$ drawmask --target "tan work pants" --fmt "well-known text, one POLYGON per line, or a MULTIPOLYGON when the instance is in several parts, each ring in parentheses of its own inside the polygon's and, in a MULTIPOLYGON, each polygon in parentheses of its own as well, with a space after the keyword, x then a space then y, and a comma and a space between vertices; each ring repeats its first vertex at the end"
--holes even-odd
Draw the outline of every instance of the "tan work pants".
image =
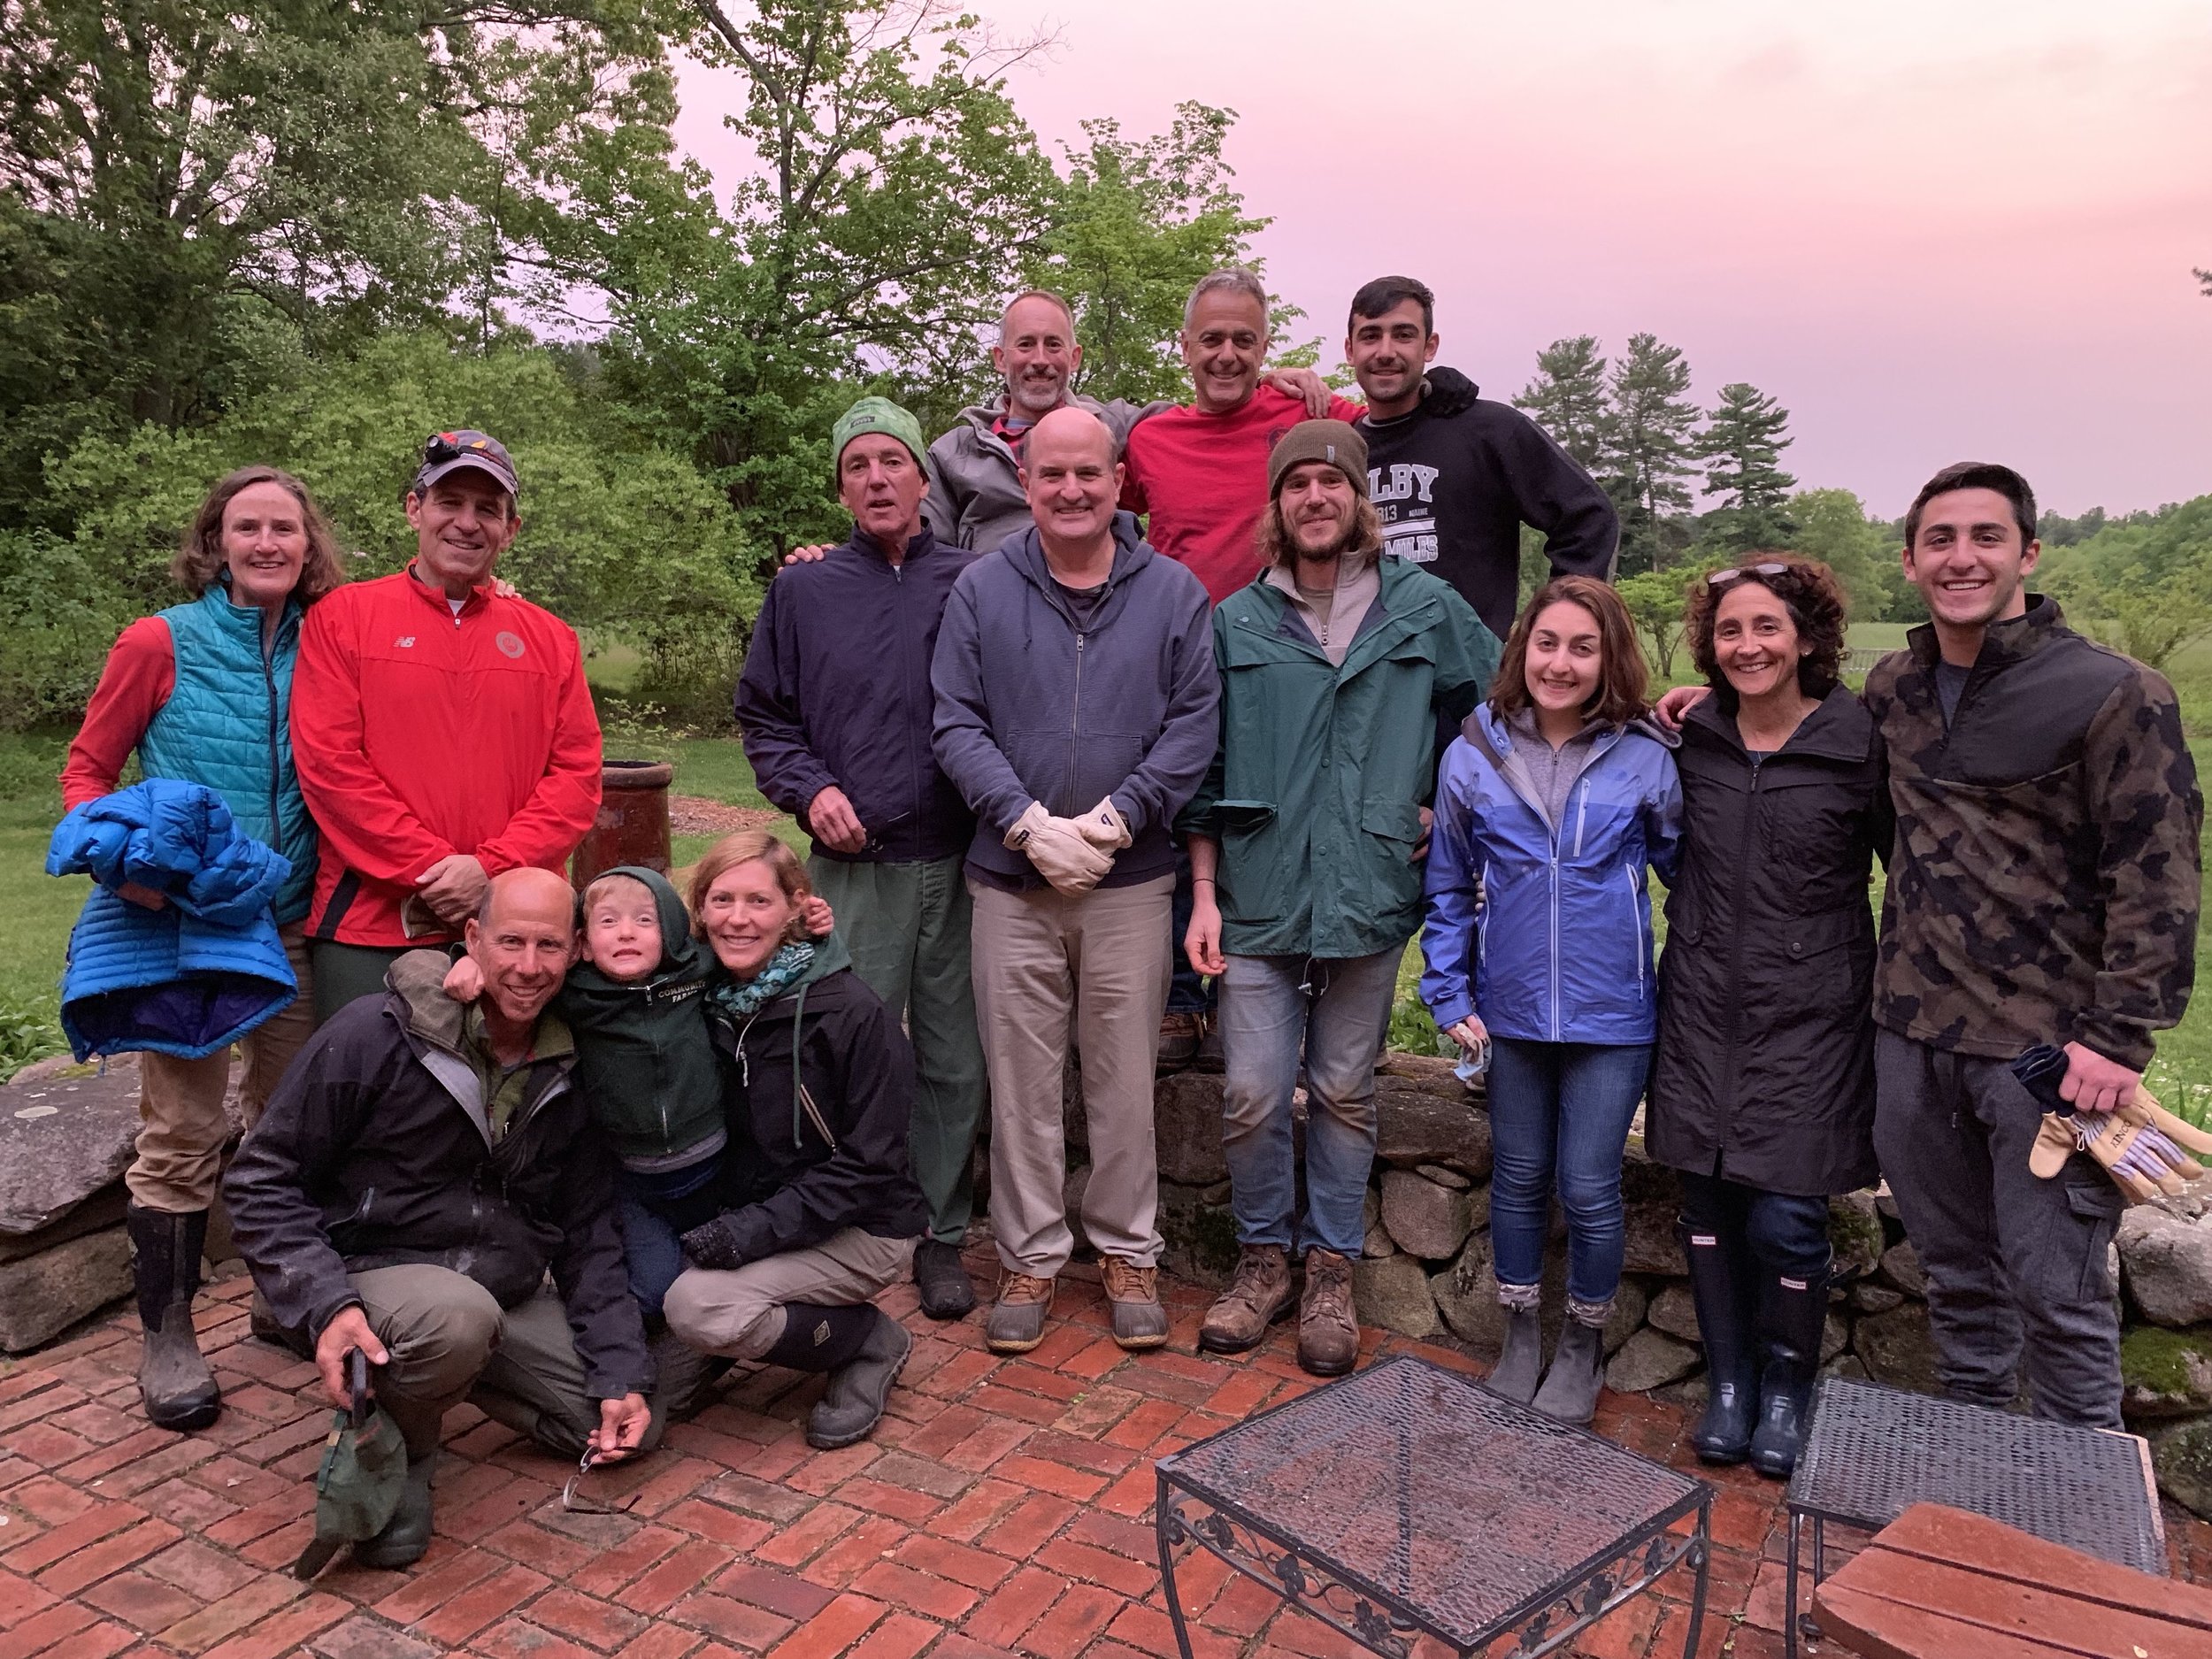
POLYGON ((785 1303, 843 1306, 865 1302, 907 1275, 918 1240, 881 1238, 857 1227, 847 1227, 816 1246, 780 1254, 728 1271, 687 1267, 674 1281, 664 1297, 664 1310, 670 1330, 687 1346, 702 1353, 743 1360, 761 1359, 773 1348, 785 1329, 785 1303))
POLYGON ((1071 1035, 1079 1054, 1091 1171, 1080 1208, 1085 1230, 1096 1249, 1149 1266, 1160 1256, 1154 1087, 1159 1029, 1170 986, 1172 875, 1072 897, 1049 888, 1010 892, 970 880, 974 909, 972 951, 975 990, 992 1094, 990 1220, 1002 1262, 1008 1269, 1041 1279, 1057 1276, 1073 1248, 1064 1202, 1066 1166, 1063 1109, 1064 1073, 1071 1035))
MULTIPOLYGON (((208 1210, 216 1192, 228 1129, 223 1106, 233 1053, 229 1048, 194 1061, 148 1051, 140 1055, 142 1126, 135 1142, 135 1160, 124 1177, 131 1199, 143 1208, 173 1214, 208 1210)), ((298 983, 298 995, 292 1002, 234 1044, 244 1058, 240 1102, 248 1129, 253 1125, 286 1069, 315 1029, 312 981, 302 923, 280 929, 286 954, 298 983)))

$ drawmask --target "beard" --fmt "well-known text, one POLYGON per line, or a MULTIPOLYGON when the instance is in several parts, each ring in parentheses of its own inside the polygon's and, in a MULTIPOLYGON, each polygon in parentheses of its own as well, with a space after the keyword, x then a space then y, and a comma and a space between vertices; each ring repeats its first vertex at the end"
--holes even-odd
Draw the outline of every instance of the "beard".
POLYGON ((1307 525, 1298 526, 1292 538, 1297 561, 1302 564, 1334 564, 1344 555, 1359 550, 1359 520, 1356 511, 1336 522, 1326 542, 1319 546, 1310 546, 1301 534, 1311 526, 1307 525))

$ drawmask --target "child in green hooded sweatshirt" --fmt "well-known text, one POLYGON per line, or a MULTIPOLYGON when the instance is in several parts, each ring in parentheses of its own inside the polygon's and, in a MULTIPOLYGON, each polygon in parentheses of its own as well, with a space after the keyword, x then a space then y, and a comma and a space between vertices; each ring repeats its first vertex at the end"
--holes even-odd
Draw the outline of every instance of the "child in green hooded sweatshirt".
MULTIPOLYGON (((714 958, 692 935, 690 918, 675 887, 663 875, 641 866, 621 866, 601 874, 586 887, 580 902, 580 951, 552 1006, 576 1041, 578 1087, 617 1157, 625 1248, 631 1286, 649 1322, 659 1323, 666 1290, 686 1266, 680 1234, 714 1218, 720 1210, 722 1155, 727 1138, 720 1078, 701 1000, 714 958)), ((457 1001, 473 1001, 482 991, 481 972, 465 956, 449 972, 443 989, 457 1001)), ((831 931, 831 909, 817 898, 803 916, 808 933, 818 937, 831 931)))

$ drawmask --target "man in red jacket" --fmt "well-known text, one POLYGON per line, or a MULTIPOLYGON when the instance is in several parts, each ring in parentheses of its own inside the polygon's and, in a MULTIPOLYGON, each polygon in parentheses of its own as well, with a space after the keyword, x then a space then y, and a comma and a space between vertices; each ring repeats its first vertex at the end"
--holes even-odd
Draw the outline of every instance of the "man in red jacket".
POLYGON ((503 444, 478 431, 434 434, 405 503, 419 549, 404 572, 343 587, 314 607, 302 637, 292 707, 294 756, 303 795, 322 834, 322 855, 309 927, 319 1020, 357 997, 380 992, 388 963, 403 949, 451 941, 481 903, 490 877, 523 865, 560 871, 596 815, 601 788, 602 741, 574 632, 547 611, 494 589, 495 565, 520 528, 516 469, 503 444))

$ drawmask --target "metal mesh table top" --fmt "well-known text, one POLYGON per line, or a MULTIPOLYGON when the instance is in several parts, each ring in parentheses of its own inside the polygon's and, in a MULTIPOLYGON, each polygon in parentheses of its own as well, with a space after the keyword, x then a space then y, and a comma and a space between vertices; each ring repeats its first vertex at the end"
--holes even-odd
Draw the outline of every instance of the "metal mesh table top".
POLYGON ((1878 1530, 1916 1502, 1933 1502, 1978 1513, 2056 1543, 2160 1576, 2169 1571, 2159 1515, 2150 1492, 2140 1442, 2133 1436, 2062 1425, 1844 1379, 1829 1379, 1820 1384, 1809 1436, 1787 1490, 1790 1509, 1878 1530))
POLYGON ((1160 1471, 1171 1485, 1294 1543, 1304 1556, 1348 1578, 1360 1578, 1439 1629, 1468 1641, 1617 1552, 1626 1539, 1694 1511, 1708 1490, 1703 1482, 1550 1419, 1426 1361, 1403 1355, 1322 1387, 1161 1460, 1160 1471))

